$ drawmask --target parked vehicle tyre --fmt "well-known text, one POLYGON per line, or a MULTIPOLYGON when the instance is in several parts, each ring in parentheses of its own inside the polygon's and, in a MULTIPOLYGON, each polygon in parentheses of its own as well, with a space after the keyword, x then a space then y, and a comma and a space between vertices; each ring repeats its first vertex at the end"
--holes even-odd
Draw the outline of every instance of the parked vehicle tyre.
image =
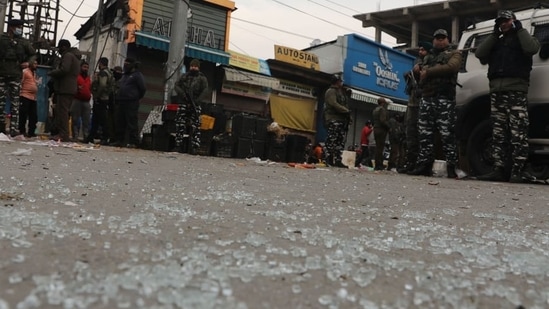
POLYGON ((492 170, 494 162, 492 155, 492 128, 491 121, 487 119, 478 124, 472 132, 468 140, 467 147, 467 159, 468 159, 472 174, 477 175, 482 175, 488 173, 492 170))

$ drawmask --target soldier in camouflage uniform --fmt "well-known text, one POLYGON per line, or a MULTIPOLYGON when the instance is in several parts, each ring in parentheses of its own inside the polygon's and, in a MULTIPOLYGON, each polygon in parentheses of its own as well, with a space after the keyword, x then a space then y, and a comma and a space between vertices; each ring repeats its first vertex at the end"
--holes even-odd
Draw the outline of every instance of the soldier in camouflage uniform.
POLYGON ((0 123, 5 124, 0 127, 0 131, 10 134, 12 137, 22 132, 18 132, 18 114, 19 102, 20 84, 22 76, 22 70, 21 63, 34 61, 36 52, 28 40, 22 38, 23 25, 24 21, 12 19, 8 23, 8 30, 0 38, 0 123), (5 115, 5 107, 8 97, 11 105, 10 114, 5 115))
POLYGON ((331 87, 325 92, 324 105, 324 124, 327 129, 327 137, 325 142, 326 148, 326 156, 327 164, 331 166, 345 167, 342 163, 342 152, 344 149, 349 124, 351 119, 347 96, 343 86, 343 81, 339 75, 333 75, 331 82, 331 87))
POLYGON ((422 89, 422 98, 420 104, 418 128, 419 129, 420 149, 416 168, 408 174, 430 176, 432 172, 432 164, 434 160, 434 137, 436 129, 441 134, 442 146, 446 159, 448 178, 457 178, 455 169, 457 162, 457 148, 455 134, 456 110, 455 98, 458 72, 461 66, 462 56, 458 51, 450 50, 447 30, 439 29, 434 32, 432 56, 426 57, 423 68, 420 73, 420 85, 422 89))
POLYGON ((540 43, 524 29, 513 13, 509 11, 500 11, 496 19, 493 33, 481 43, 475 53, 482 63, 489 65, 488 74, 490 88, 491 116, 493 131, 493 143, 494 171, 476 178, 482 180, 501 181, 506 180, 504 169, 507 158, 510 154, 513 162, 509 182, 522 182, 535 180, 535 178, 523 169, 528 155, 528 135, 529 123, 527 94, 528 94, 530 72, 532 68, 532 56, 537 53, 540 48, 540 43))
POLYGON ((209 85, 206 76, 200 70, 200 61, 194 58, 189 65, 189 71, 185 74, 181 76, 174 86, 175 90, 178 95, 179 101, 176 117, 176 136, 175 140, 178 151, 183 152, 185 148, 184 141, 184 135, 189 133, 189 144, 188 154, 196 155, 201 143, 200 138, 200 132, 201 120, 200 122, 201 109, 199 99, 209 85))
POLYGON ((380 96, 377 101, 378 105, 372 112, 374 128, 374 135, 376 148, 375 149, 375 163, 374 170, 383 170, 386 168, 383 164, 384 159, 383 155, 385 147, 387 136, 390 130, 389 118, 387 114, 387 108, 390 101, 380 96))
POLYGON ((407 84, 407 93, 409 97, 405 118, 405 164, 397 170, 400 173, 407 173, 413 171, 419 154, 419 134, 418 129, 419 107, 419 103, 421 99, 421 89, 419 86, 419 77, 425 57, 429 55, 432 48, 432 44, 428 42, 419 42, 418 56, 415 61, 412 70, 408 72, 405 76, 407 84))

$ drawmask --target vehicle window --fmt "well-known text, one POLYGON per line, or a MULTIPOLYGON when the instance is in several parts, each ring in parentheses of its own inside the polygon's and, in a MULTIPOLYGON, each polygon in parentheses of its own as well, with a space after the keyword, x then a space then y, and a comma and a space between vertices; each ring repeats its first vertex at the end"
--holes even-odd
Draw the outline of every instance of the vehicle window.
POLYGON ((536 24, 535 26, 534 33, 534 37, 536 37, 540 43, 540 44, 549 43, 549 23, 546 23, 542 24, 536 24))
POLYGON ((549 22, 544 22, 546 23, 536 23, 535 26, 534 33, 534 37, 536 37, 540 43, 541 47, 539 53, 539 57, 544 60, 549 58, 549 22))
POLYGON ((463 47, 462 54, 462 56, 463 60, 461 65, 460 72, 466 72, 467 63, 469 55, 469 54, 474 55, 474 50, 492 33, 488 32, 487 33, 475 34, 468 38, 463 47))

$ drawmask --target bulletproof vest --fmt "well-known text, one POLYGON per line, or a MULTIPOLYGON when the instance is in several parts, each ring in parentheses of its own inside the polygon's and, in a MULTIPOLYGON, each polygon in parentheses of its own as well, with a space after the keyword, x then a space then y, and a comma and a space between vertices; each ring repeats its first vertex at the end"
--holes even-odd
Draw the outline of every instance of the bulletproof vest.
POLYGON ((516 33, 505 35, 505 36, 499 39, 493 48, 489 63, 488 78, 490 79, 511 77, 509 78, 521 78, 529 80, 530 72, 532 68, 532 57, 524 54, 516 33))
MULTIPOLYGON (((424 97, 440 95, 455 96, 455 89, 457 82, 457 72, 453 74, 440 77, 427 78, 422 85, 423 95, 424 97)), ((455 51, 447 49, 436 53, 436 52, 425 57, 424 62, 424 66, 428 67, 432 67, 438 64, 447 64, 452 55, 459 51, 455 51)))
POLYGON ((23 62, 27 60, 23 41, 18 39, 11 39, 7 34, 3 34, 0 38, 0 74, 6 76, 21 76, 22 72, 20 65, 23 62))

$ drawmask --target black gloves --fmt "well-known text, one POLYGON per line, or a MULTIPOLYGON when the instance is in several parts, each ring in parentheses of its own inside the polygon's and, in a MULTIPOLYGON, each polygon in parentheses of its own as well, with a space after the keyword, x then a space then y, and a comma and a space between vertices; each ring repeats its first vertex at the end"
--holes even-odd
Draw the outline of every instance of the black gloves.
POLYGON ((522 24, 519 20, 515 20, 513 21, 514 29, 517 31, 523 28, 522 24))
POLYGON ((499 37, 501 33, 502 33, 500 29, 499 24, 496 23, 494 26, 493 34, 497 37, 499 37))

